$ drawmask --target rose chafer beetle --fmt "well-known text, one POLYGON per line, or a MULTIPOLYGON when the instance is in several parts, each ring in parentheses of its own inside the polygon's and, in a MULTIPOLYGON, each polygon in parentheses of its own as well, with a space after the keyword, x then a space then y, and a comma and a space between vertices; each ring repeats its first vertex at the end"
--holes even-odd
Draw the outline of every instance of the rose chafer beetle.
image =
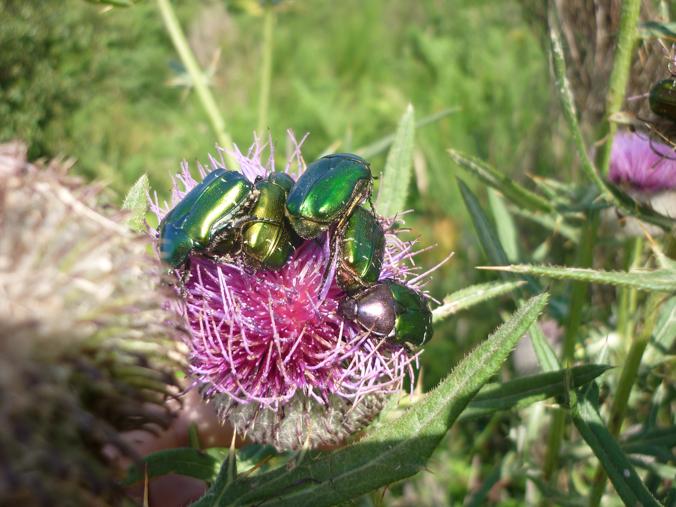
POLYGON ((363 290, 352 296, 347 296, 339 306, 339 312, 346 318, 355 322, 366 330, 378 335, 386 337, 389 341, 406 346, 410 349, 414 349, 423 345, 432 335, 432 314, 424 298, 417 292, 391 279, 386 279, 363 290))
POLYGON ((242 252, 257 266, 263 266, 274 269, 281 268, 287 261, 295 249, 299 239, 287 223, 285 216, 285 206, 287 195, 294 183, 293 179, 285 173, 272 173, 265 179, 260 179, 255 182, 255 188, 258 194, 257 202, 249 214, 249 220, 242 226, 241 244, 242 252))
POLYGON ((649 104, 653 113, 669 120, 676 122, 676 76, 658 82, 651 88, 649 96, 649 104))
POLYGON ((338 261, 336 275, 336 279, 340 287, 348 293, 371 285, 378 281, 382 266, 385 247, 385 236, 383 228, 375 215, 363 207, 359 206, 354 211, 347 221, 344 232, 340 236, 337 242, 338 250, 338 261))
POLYGON ((286 204, 286 214, 292 227, 304 239, 313 239, 336 223, 340 230, 355 208, 370 195, 373 179, 368 162, 356 155, 340 153, 323 157, 309 165, 303 174, 299 177, 288 196, 286 204))
POLYGON ((239 172, 218 168, 208 174, 201 182, 188 192, 178 204, 164 217, 159 226, 159 247, 161 260, 173 268, 179 268, 184 266, 193 251, 211 254, 216 246, 221 250, 227 250, 226 243, 232 243, 229 239, 233 230, 237 229, 239 219, 246 216, 258 197, 258 192, 251 183, 239 172))

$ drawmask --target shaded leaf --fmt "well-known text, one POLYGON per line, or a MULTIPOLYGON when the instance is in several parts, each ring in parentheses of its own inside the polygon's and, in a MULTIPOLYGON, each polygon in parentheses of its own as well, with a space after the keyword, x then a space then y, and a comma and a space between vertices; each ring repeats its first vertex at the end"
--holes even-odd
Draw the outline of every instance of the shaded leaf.
POLYGON ((147 197, 149 189, 149 180, 146 174, 143 174, 134 184, 126 195, 122 205, 122 209, 127 210, 131 212, 128 222, 129 227, 136 232, 140 232, 145 230, 145 217, 149 206, 147 197))
POLYGON ((531 299, 521 306, 508 321, 466 357, 441 384, 394 421, 367 434, 361 441, 328 454, 312 453, 294 468, 284 467, 255 477, 238 479, 229 489, 227 498, 215 488, 210 489, 210 498, 221 498, 219 502, 199 502, 199 506, 230 505, 266 501, 266 505, 304 505, 323 506, 334 505, 417 473, 423 467, 438 443, 478 390, 496 372, 518 340, 542 311, 547 301, 547 294, 542 294, 531 299))
POLYGON ((535 322, 531 327, 529 331, 529 337, 536 357, 539 365, 544 372, 554 371, 560 369, 561 365, 557 356, 543 332, 538 322, 535 322))
POLYGON ((593 451, 606 472, 617 492, 626 505, 641 505, 646 507, 659 505, 643 483, 618 443, 608 430, 597 410, 589 399, 580 390, 577 401, 572 408, 572 416, 574 424, 585 441, 593 451))
POLYGON ((438 307, 433 310, 433 322, 438 322, 454 314, 494 298, 508 293, 525 284, 525 281, 509 281, 507 282, 491 282, 473 285, 457 291, 445 297, 441 306, 438 307))
POLYGON ((391 217, 404 210, 412 173, 412 164, 414 133, 414 111, 410 103, 399 123, 392 146, 388 154, 384 170, 382 174, 376 205, 377 212, 386 217, 391 217))
POLYGON ((226 505, 227 498, 225 496, 237 476, 236 455, 233 448, 228 454, 226 458, 222 463, 216 479, 207 491, 204 496, 192 504, 192 507, 202 507, 220 505, 226 505))
POLYGON ((476 269, 494 270, 513 273, 526 274, 549 278, 579 281, 628 287, 644 290, 653 291, 671 292, 676 291, 676 271, 668 269, 648 270, 636 270, 628 272, 616 271, 604 271, 582 268, 559 266, 524 265, 487 266, 479 267, 476 269))
POLYGON ((123 483, 129 485, 144 479, 144 471, 147 466, 148 477, 151 478, 172 473, 191 477, 209 482, 216 476, 220 463, 216 458, 204 452, 194 448, 176 448, 155 452, 143 458, 141 462, 131 466, 123 483))
POLYGON ((663 428, 654 428, 629 437, 621 445, 624 451, 629 454, 639 454, 655 456, 665 461, 676 459, 672 451, 676 446, 676 427, 672 426, 663 428))
POLYGON ((562 395, 571 389, 583 386, 590 382, 612 367, 611 366, 594 364, 573 367, 568 370, 560 370, 517 378, 508 382, 485 385, 470 403, 468 407, 461 415, 461 419, 465 419, 483 416, 501 410, 507 410, 524 407, 551 397, 562 395))
POLYGON ((501 193, 508 199, 519 207, 537 211, 541 211, 548 212, 553 211, 553 206, 547 199, 525 188, 515 181, 513 177, 498 170, 487 163, 478 159, 449 148, 448 152, 451 158, 458 166, 476 176, 485 183, 497 190, 501 193))

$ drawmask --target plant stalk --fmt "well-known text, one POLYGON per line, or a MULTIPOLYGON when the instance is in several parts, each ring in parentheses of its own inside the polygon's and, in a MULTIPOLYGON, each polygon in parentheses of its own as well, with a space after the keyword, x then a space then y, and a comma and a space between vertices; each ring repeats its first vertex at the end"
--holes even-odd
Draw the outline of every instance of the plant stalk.
POLYGON ((268 119, 273 60, 274 31, 275 23, 275 11, 271 8, 265 9, 264 19, 262 49, 261 78, 259 96, 259 102, 257 134, 262 136, 265 129, 269 128, 268 119))
MULTIPOLYGON (((622 338, 625 343, 630 343, 632 339, 633 328, 631 325, 631 319, 636 310, 638 293, 636 289, 623 287, 618 290, 618 322, 617 327, 618 333, 622 338)), ((640 262, 644 242, 642 237, 638 236, 627 240, 625 247, 625 269, 629 271, 638 266, 640 262)))
POLYGON ((170 0, 157 0, 157 4, 163 19, 166 29, 177 52, 190 77, 200 103, 216 136, 218 144, 227 150, 225 155, 229 164, 235 165, 235 160, 227 153, 234 148, 232 140, 226 129, 225 121, 207 84, 204 73, 200 67, 192 51, 184 34, 170 0))
MULTIPOLYGON (((587 302, 588 282, 571 282, 571 294, 570 307, 566 324, 562 354, 562 364, 564 368, 569 368, 573 364, 576 341, 583 314, 583 310, 587 302)), ((551 480, 558 463, 559 454, 565 431, 566 411, 558 409, 552 413, 552 419, 543 469, 544 479, 551 480)), ((599 211, 591 211, 583 230, 577 253, 577 266, 587 268, 592 266, 593 252, 599 220, 599 211)))
POLYGON ((617 125, 609 120, 610 116, 620 111, 623 104, 630 72, 633 51, 637 35, 637 27, 640 11, 641 0, 624 0, 622 4, 619 31, 617 37, 617 46, 614 58, 612 71, 610 76, 608 93, 606 103, 605 119, 601 125, 601 139, 602 145, 599 150, 599 156, 597 161, 599 172, 603 174, 607 174, 610 162, 613 139, 617 129, 617 125))
MULTIPOLYGON (((659 293, 652 293, 647 299, 645 317, 642 330, 633 341, 623 365, 615 395, 610 411, 608 423, 608 429, 613 436, 619 435, 626 412, 630 393, 637 377, 642 358, 657 321, 659 308, 664 296, 659 293)), ((589 506, 594 507, 598 506, 605 490, 607 478, 604 468, 599 463, 594 476, 590 495, 589 506)))

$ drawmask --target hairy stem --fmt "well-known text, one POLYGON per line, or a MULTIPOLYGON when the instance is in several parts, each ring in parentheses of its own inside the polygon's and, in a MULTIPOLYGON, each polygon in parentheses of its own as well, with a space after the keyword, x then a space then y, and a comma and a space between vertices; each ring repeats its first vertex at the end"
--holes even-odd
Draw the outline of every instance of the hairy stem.
POLYGON ((157 4, 163 19, 166 29, 177 52, 190 77, 200 103, 206 115, 220 145, 227 150, 226 155, 227 161, 234 165, 234 161, 227 152, 233 150, 233 142, 226 130, 225 121, 206 82, 204 74, 197 61, 190 47, 173 8, 169 0, 157 0, 157 4))
POLYGON ((617 125, 609 120, 610 116, 620 111, 623 104, 631 66, 632 56, 637 34, 637 27, 640 11, 641 0, 624 0, 622 6, 619 30, 617 37, 617 44, 606 102, 605 118, 601 126, 601 139, 603 143, 599 150, 598 167, 601 174, 607 174, 609 166, 614 135, 617 129, 617 125))

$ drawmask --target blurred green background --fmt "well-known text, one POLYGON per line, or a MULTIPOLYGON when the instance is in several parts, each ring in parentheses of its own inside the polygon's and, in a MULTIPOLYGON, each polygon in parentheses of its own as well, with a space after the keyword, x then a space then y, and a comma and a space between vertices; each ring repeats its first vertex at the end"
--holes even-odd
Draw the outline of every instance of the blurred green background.
MULTIPOLYGON (((459 110, 416 132, 416 178, 409 205, 417 212, 406 219, 424 246, 439 245, 421 257, 421 266, 431 266, 454 250, 456 255, 432 280, 429 291, 439 299, 452 290, 482 279, 474 266, 484 263, 455 182, 459 171, 444 151, 450 146, 487 160, 520 180, 550 171, 558 144, 551 141, 557 130, 551 95, 546 54, 520 3, 506 0, 340 1, 279 2, 274 40, 269 129, 281 158, 287 145, 286 130, 291 128, 299 137, 309 132, 303 155, 310 161, 326 149, 349 151, 391 134, 409 102, 414 105, 418 119, 451 107, 459 110)), ((142 173, 149 174, 153 188, 165 195, 181 160, 202 161, 214 150, 215 138, 168 36, 155 3, 143 0, 130 8, 109 8, 79 0, 58 2, 4 0, 0 4, 0 140, 21 139, 29 144, 31 157, 75 156, 77 172, 108 182, 119 198, 142 173)), ((258 116, 263 20, 256 3, 184 0, 174 5, 196 57, 209 74, 210 85, 236 144, 245 150, 251 143, 258 116)), ((425 385, 433 386, 469 346, 486 335, 500 320, 485 307, 447 322, 423 356, 425 385)), ((384 153, 371 160, 376 171, 383 167, 384 153)), ((533 249, 543 238, 542 233, 533 230, 533 249)))

